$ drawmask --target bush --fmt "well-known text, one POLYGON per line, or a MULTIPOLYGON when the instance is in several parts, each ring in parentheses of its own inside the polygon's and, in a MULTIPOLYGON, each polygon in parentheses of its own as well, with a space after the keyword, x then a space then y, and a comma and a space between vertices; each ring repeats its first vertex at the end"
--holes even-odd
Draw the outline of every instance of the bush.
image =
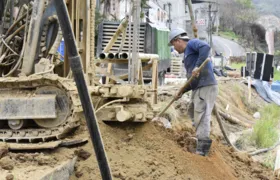
POLYGON ((255 125, 254 124, 254 129, 252 137, 255 141, 258 147, 265 148, 272 146, 278 141, 279 137, 278 129, 277 128, 279 123, 280 113, 279 108, 277 105, 273 104, 272 105, 268 105, 263 108, 260 113, 261 113, 261 119, 257 121, 255 125))

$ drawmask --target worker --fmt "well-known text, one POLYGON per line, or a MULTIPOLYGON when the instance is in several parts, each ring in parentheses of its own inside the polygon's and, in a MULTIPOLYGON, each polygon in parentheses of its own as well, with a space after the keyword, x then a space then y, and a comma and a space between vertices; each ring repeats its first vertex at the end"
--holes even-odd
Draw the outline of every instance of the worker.
MULTIPOLYGON (((174 46, 175 50, 179 53, 184 53, 184 58, 183 62, 186 70, 188 79, 192 76, 196 77, 191 83, 184 93, 192 90, 193 114, 194 126, 196 129, 196 136, 197 140, 196 153, 203 156, 207 156, 209 152, 212 142, 210 138, 210 125, 211 115, 218 93, 218 89, 217 82, 214 75, 213 70, 212 63, 208 62, 202 70, 198 72, 199 67, 209 56, 210 50, 210 46, 206 43, 198 39, 190 39, 187 34, 184 30, 180 28, 172 29, 169 35, 169 46, 174 46)), ((179 98, 183 95, 181 94, 179 98)))

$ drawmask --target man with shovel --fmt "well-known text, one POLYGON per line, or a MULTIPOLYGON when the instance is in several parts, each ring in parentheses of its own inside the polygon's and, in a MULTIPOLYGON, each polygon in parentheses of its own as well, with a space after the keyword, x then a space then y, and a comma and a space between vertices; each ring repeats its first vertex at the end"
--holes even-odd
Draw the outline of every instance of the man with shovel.
POLYGON ((187 34, 184 30, 180 28, 175 29, 171 30, 169 37, 169 45, 172 45, 179 54, 184 53, 184 60, 183 60, 187 74, 187 78, 190 79, 192 75, 195 77, 190 84, 185 90, 185 93, 192 89, 192 101, 194 106, 192 119, 194 120, 194 125, 196 129, 197 144, 196 153, 203 156, 207 156, 213 141, 209 138, 210 134, 210 125, 211 115, 216 99, 218 93, 218 89, 217 82, 214 75, 212 65, 210 61, 204 66, 199 73, 199 68, 208 57, 210 50, 210 46, 206 43, 198 39, 190 39, 187 34))

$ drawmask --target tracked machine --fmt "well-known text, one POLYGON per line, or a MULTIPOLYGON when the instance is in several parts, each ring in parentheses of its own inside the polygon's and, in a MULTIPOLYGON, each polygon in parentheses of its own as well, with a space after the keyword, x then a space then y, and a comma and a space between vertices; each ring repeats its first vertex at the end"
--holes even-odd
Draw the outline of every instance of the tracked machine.
MULTIPOLYGON (((47 141, 60 139, 79 126, 83 120, 82 111, 83 111, 75 83, 71 76, 67 53, 61 53, 62 35, 53 0, 29 0, 21 1, 7 0, 5 3, 1 27, 0 56, 0 141, 9 142, 23 142, 27 143, 47 141)), ((97 119, 103 121, 125 121, 144 122, 154 117, 153 105, 157 103, 157 64, 158 56, 154 54, 138 54, 136 45, 128 54, 126 58, 108 58, 107 54, 115 40, 111 37, 107 50, 103 52, 105 57, 96 61, 94 55, 94 30, 95 0, 69 0, 66 1, 79 52, 82 59, 84 73, 93 104, 96 110, 97 119), (119 64, 128 64, 131 69, 125 77, 119 77, 111 73, 110 68, 114 63, 119 64), (143 85, 143 71, 147 69, 153 69, 152 85, 143 85), (107 77, 107 84, 100 84, 97 74, 107 77), (104 69, 100 64, 106 65, 104 69)), ((117 31, 113 37, 118 37, 121 31, 117 31)), ((135 6, 136 14, 140 10, 135 6)), ((135 38, 137 32, 135 27, 135 38)))

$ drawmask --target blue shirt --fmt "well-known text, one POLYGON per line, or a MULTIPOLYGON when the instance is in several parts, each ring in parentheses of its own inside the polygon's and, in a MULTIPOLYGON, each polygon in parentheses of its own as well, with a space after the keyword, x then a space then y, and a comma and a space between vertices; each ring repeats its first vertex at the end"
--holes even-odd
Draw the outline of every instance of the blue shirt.
MULTIPOLYGON (((198 67, 208 58, 210 50, 210 46, 206 43, 205 42, 198 39, 193 39, 188 41, 187 46, 184 53, 184 62, 185 68, 187 72, 187 78, 190 78, 192 74, 193 68, 198 67)), ((214 75, 213 70, 212 63, 210 62, 209 61, 201 71, 199 77, 194 79, 189 88, 186 89, 186 91, 191 90, 195 90, 201 87, 203 87, 213 85, 217 85, 217 82, 214 75)))

